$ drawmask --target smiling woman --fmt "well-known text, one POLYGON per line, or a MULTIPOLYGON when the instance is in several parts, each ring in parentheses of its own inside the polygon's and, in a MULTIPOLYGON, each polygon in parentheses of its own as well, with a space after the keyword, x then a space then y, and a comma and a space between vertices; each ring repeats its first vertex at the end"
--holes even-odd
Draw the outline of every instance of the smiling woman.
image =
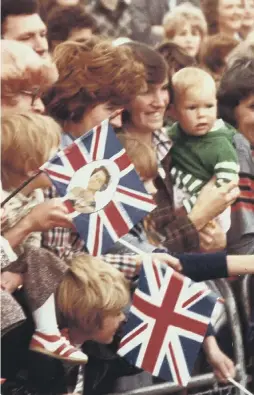
POLYGON ((242 23, 243 17, 243 0, 202 0, 201 5, 206 18, 208 23, 208 30, 209 34, 222 33, 232 37, 239 34, 242 23))

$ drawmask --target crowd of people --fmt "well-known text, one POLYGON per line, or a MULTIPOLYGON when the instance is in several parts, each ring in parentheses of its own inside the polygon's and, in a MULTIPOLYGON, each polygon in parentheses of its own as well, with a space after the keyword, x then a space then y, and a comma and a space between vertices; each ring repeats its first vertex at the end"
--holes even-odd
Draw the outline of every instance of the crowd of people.
MULTIPOLYGON (((159 382, 152 375, 131 365, 117 354, 122 326, 127 319, 133 293, 137 285, 144 255, 151 255, 160 264, 166 265, 198 282, 231 278, 239 310, 243 307, 238 290, 243 276, 252 274, 249 298, 252 313, 242 327, 250 374, 254 375, 254 157, 254 0, 62 0, 1 0, 1 111, 2 140, 1 144, 1 266, 2 394, 7 395, 100 395, 144 387, 159 382), (154 197, 156 208, 133 228, 103 256, 91 256, 73 224, 67 208, 47 175, 37 170, 60 149, 66 147, 106 119, 109 120, 148 192, 154 197)), ((222 322, 215 317, 208 328, 199 357, 195 373, 212 370, 221 384, 236 376, 231 333, 226 319, 222 322)), ((75 186, 68 196, 76 211, 90 215, 96 210, 96 192, 104 191, 111 178, 105 167, 97 167, 91 174, 85 191, 75 186)), ((217 314, 224 314, 224 307, 217 314)))

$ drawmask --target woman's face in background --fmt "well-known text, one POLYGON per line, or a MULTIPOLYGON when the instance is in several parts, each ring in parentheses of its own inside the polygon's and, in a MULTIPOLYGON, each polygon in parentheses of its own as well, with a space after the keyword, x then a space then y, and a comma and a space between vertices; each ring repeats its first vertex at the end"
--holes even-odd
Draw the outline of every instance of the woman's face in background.
POLYGON ((219 0, 218 3, 218 20, 219 30, 220 30, 228 34, 233 35, 238 32, 239 32, 242 24, 243 16, 243 0, 219 0))
POLYGON ((251 30, 254 29, 254 0, 243 0, 243 7, 244 11, 242 25, 243 28, 247 28, 251 30))
POLYGON ((180 46, 188 55, 194 58, 198 55, 200 49, 201 41, 201 35, 198 29, 190 23, 186 22, 182 27, 178 28, 175 35, 174 36, 171 40, 172 41, 176 44, 180 46))
POLYGON ((128 109, 130 113, 131 123, 138 131, 143 132, 153 132, 158 129, 160 129, 163 125, 164 116, 169 102, 168 80, 166 80, 162 83, 158 84, 148 84, 148 90, 142 94, 137 96, 132 102, 128 109))
POLYGON ((251 95, 241 101, 239 105, 235 108, 234 113, 237 124, 237 127, 240 132, 245 136, 252 145, 254 145, 254 94, 251 94, 251 95))

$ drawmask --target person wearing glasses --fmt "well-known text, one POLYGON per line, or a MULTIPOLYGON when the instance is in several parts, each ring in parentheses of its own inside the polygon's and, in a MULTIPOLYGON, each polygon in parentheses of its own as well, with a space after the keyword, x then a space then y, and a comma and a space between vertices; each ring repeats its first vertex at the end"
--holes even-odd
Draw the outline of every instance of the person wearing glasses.
POLYGON ((44 113, 44 106, 40 97, 44 90, 53 84, 58 79, 58 74, 56 66, 51 62, 50 58, 44 59, 39 56, 32 48, 22 43, 11 40, 1 40, 1 56, 2 60, 1 81, 1 90, 2 112, 5 113, 8 111, 31 111, 39 113, 44 113))

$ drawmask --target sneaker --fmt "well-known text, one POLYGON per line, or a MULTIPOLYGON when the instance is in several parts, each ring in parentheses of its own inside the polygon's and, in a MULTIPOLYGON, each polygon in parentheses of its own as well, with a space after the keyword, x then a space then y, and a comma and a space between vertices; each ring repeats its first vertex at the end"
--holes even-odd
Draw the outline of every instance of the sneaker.
POLYGON ((29 347, 31 351, 42 353, 55 358, 73 363, 82 364, 86 364, 88 360, 87 355, 70 344, 70 343, 65 337, 56 335, 49 335, 42 333, 36 330, 32 337, 29 347))
POLYGON ((0 385, 5 384, 3 383, 7 380, 4 378, 0 378, 0 385))

